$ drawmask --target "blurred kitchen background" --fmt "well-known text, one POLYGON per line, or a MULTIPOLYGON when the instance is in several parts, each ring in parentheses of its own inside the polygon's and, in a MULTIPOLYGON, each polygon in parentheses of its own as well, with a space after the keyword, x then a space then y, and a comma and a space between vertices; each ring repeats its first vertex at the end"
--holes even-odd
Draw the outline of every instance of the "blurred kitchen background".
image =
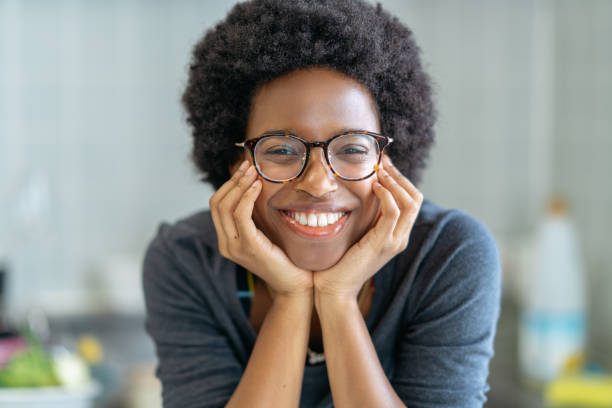
MULTIPOLYGON (((206 29, 224 17, 235 1, 86 1, 0 0, 0 257, 5 273, 1 310, 8 319, 29 322, 45 335, 73 346, 84 333, 96 337, 104 350, 104 396, 97 406, 152 407, 159 403, 159 386, 153 376, 154 348, 144 333, 140 265, 145 248, 161 221, 173 221, 207 206, 212 189, 201 183, 189 160, 190 136, 179 99, 186 82, 190 50, 206 29)), ((413 29, 426 67, 434 81, 438 111, 437 140, 421 189, 426 197, 443 206, 461 208, 484 222, 497 238, 504 262, 504 306, 491 371, 488 407, 544 407, 541 389, 528 386, 518 365, 520 321, 534 271, 537 235, 553 196, 562 197, 565 214, 577 251, 576 266, 586 288, 575 295, 586 299, 586 337, 584 361, 604 372, 612 368, 612 238, 612 160, 612 1, 602 0, 507 0, 388 0, 380 2, 413 29)))

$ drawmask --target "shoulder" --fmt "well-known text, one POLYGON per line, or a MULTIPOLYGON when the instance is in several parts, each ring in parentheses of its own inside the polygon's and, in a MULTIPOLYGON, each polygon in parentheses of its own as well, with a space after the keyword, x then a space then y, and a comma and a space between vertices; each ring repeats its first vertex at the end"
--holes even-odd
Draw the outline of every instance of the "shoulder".
POLYGON ((456 256, 478 258, 495 263, 499 262, 499 253, 497 243, 492 232, 485 224, 472 215, 462 210, 454 208, 444 208, 428 200, 424 200, 421 210, 413 228, 414 248, 412 248, 412 262, 417 261, 422 268, 426 265, 439 264, 444 259, 456 256))
POLYGON ((427 401, 433 406, 481 406, 488 387, 486 383, 489 362, 493 354, 493 342, 500 310, 501 286, 501 264, 496 242, 491 232, 481 221, 464 211, 456 209, 445 209, 430 202, 424 202, 414 229, 416 239, 407 268, 400 271, 404 278, 400 287, 405 289, 398 294, 402 297, 401 317, 398 323, 401 340, 398 347, 394 385, 403 401, 427 401), (444 366, 444 375, 434 375, 444 366), (414 387, 426 383, 426 387, 414 387), (426 388, 426 398, 422 390, 426 388))
POLYGON ((213 222, 209 210, 203 210, 184 217, 172 223, 162 222, 147 247, 144 259, 143 271, 146 279, 151 275, 168 275, 168 270, 173 270, 187 274, 192 275, 197 271, 199 276, 204 270, 212 271, 214 266, 218 264, 220 255, 217 248, 217 240, 213 222))
POLYGON ((456 244, 460 242, 476 240, 495 244, 495 240, 490 230, 479 220, 470 214, 462 210, 454 208, 445 208, 425 198, 414 226, 425 239, 424 244, 433 245, 435 246, 456 244))
POLYGON ((217 237, 211 215, 209 210, 202 210, 181 218, 174 222, 161 222, 149 244, 146 252, 147 256, 154 254, 159 254, 179 256, 186 253, 201 252, 201 250, 217 252, 217 237))
POLYGON ((397 272, 410 281, 409 285, 413 306, 416 306, 430 297, 436 297, 445 294, 452 294, 461 297, 483 292, 498 293, 501 285, 501 259, 496 241, 492 233, 486 225, 471 214, 459 209, 444 208, 428 200, 424 200, 421 210, 413 228, 409 250, 402 254, 397 272))
POLYGON ((168 245, 175 245, 186 242, 193 241, 197 241, 209 246, 217 246, 217 241, 216 234, 211 215, 209 210, 202 210, 184 217, 172 223, 166 222, 161 222, 153 239, 152 244, 159 245, 163 244, 168 245))

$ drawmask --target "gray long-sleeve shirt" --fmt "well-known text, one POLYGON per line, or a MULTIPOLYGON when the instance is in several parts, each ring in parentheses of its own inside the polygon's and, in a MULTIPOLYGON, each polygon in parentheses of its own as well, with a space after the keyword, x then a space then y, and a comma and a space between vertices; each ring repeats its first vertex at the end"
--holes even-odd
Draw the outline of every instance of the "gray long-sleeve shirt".
MULTIPOLYGON (((475 218, 460 210, 442 208, 425 199, 411 233, 408 247, 374 275, 375 290, 371 308, 365 321, 382 366, 394 389, 408 407, 480 407, 486 399, 488 368, 493 352, 493 341, 500 308, 501 264, 496 242, 488 229, 475 218)), ((147 310, 146 329, 155 342, 158 361, 157 374, 162 383, 164 408, 214 407, 225 405, 237 386, 256 340, 256 335, 238 298, 236 289, 236 265, 219 254, 214 226, 209 212, 202 211, 171 225, 163 223, 148 248, 143 267, 143 281, 147 310)), ((300 407, 332 407, 332 398, 325 364, 305 367, 300 407)))

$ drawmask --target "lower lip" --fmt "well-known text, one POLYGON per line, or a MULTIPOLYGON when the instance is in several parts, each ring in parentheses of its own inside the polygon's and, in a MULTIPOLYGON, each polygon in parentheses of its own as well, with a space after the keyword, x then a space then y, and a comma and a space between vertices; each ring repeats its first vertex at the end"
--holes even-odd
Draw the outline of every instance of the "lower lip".
POLYGON ((308 239, 315 240, 329 239, 339 234, 344 227, 349 216, 350 212, 345 213, 338 221, 325 227, 313 227, 301 224, 291 217, 282 211, 280 211, 282 217, 289 228, 291 230, 300 236, 308 239))

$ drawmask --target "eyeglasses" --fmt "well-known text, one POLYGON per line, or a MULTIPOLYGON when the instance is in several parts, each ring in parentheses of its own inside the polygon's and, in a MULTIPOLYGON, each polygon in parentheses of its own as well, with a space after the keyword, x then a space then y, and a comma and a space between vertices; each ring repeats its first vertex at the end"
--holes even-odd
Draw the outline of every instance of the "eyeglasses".
POLYGON ((268 133, 256 138, 247 140, 241 143, 234 143, 238 147, 242 147, 250 150, 257 172, 266 180, 277 183, 287 183, 299 178, 307 166, 312 148, 319 147, 323 149, 327 164, 334 175, 344 180, 355 181, 366 179, 376 172, 380 164, 384 148, 392 143, 393 139, 373 132, 363 131, 350 131, 335 136, 324 142, 310 142, 289 133, 268 133))

